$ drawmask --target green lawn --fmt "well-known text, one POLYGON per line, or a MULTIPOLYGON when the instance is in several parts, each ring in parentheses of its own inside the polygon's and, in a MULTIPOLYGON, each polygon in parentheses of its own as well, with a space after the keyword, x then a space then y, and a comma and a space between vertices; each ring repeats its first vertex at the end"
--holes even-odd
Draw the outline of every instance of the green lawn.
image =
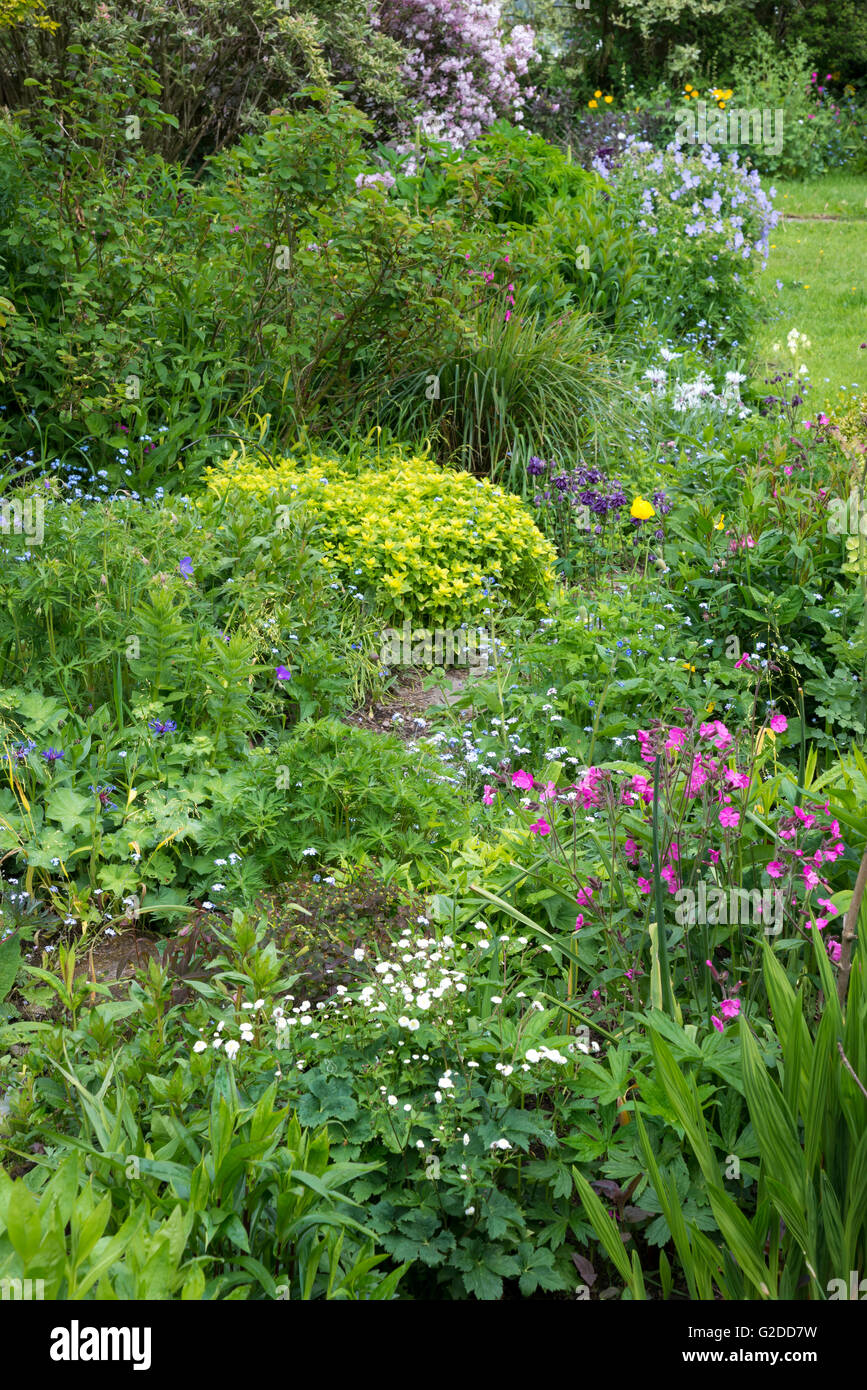
POLYGON ((849 178, 830 176, 808 184, 778 182, 775 206, 784 216, 771 238, 771 250, 764 283, 769 318, 758 334, 758 363, 753 366, 759 383, 777 370, 808 365, 812 390, 806 399, 813 408, 837 405, 844 396, 867 388, 867 330, 867 177, 849 178), (809 337, 812 346, 793 361, 786 347, 786 335, 793 326, 809 337))

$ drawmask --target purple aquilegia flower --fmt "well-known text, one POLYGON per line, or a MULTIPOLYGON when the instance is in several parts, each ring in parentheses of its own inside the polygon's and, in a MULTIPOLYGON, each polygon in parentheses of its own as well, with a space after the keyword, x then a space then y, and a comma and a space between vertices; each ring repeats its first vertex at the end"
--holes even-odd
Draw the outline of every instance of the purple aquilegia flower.
POLYGON ((176 722, 172 720, 161 721, 154 719, 149 722, 149 727, 156 735, 162 735, 175 732, 177 728, 176 722))

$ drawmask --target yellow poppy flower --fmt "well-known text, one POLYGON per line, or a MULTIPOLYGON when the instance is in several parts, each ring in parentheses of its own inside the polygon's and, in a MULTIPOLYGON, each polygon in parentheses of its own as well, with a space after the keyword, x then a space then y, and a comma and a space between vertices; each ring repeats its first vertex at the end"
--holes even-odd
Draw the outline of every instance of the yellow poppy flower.
POLYGON ((595 100, 591 99, 588 103, 588 107, 592 109, 596 109, 599 103, 595 100))
POLYGON ((647 520, 652 518, 656 515, 655 510, 650 502, 638 495, 634 500, 630 509, 630 514, 632 518, 640 520, 647 520))
POLYGON ((602 96, 602 94, 601 90, 598 90, 594 92, 594 98, 598 98, 602 96))
POLYGON ((604 99, 605 103, 611 103, 613 100, 613 96, 611 95, 606 95, 604 99))

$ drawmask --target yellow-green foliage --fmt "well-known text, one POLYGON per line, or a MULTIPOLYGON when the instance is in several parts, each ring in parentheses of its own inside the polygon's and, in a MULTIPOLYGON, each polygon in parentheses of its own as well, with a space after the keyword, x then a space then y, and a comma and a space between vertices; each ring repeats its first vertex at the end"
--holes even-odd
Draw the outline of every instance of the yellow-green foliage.
POLYGON ((504 600, 512 607, 544 603, 553 586, 555 553, 518 497, 468 474, 442 468, 425 458, 398 459, 352 473, 335 460, 316 457, 280 460, 276 467, 246 458, 209 471, 209 485, 219 493, 239 491, 286 500, 301 499, 322 526, 316 537, 334 571, 351 582, 375 589, 391 615, 411 616, 458 626, 504 600))
POLYGON ((831 410, 832 422, 839 430, 844 441, 862 446, 867 444, 867 394, 860 393, 846 396, 841 395, 839 405, 831 410))
POLYGON ((35 27, 52 31, 59 26, 44 10, 43 0, 0 0, 0 30, 22 24, 28 24, 35 27))

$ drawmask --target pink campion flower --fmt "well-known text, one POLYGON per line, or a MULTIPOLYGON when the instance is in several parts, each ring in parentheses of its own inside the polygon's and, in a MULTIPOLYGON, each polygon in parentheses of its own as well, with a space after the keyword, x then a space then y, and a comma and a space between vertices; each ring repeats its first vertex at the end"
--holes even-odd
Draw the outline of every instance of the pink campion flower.
POLYGON ((700 725, 700 736, 703 738, 708 738, 714 735, 716 731, 716 727, 715 722, 705 722, 700 725))
POLYGON ((815 823, 816 819, 814 815, 807 813, 799 806, 794 806, 794 814, 804 825, 806 829, 810 829, 815 823))
POLYGON ((628 836, 624 844, 624 848, 628 861, 632 864, 637 864, 639 861, 640 853, 638 845, 634 838, 628 836))
POLYGON ((668 750, 676 751, 681 749, 684 745, 686 738, 686 732, 682 727, 674 726, 669 730, 667 739, 664 746, 668 750))
POLYGON ((812 889, 818 886, 819 882, 818 876, 812 866, 805 864, 802 869, 805 885, 808 889, 812 889))
POLYGON ((540 793, 540 800, 551 800, 555 798, 556 794, 556 783, 550 780, 545 783, 540 793))
POLYGON ((528 791, 535 786, 533 777, 523 769, 519 769, 518 771, 512 774, 512 786, 518 788, 528 791))
POLYGON ((737 826, 741 816, 732 807, 726 806, 719 813, 719 823, 724 828, 733 828, 737 826))
POLYGON ((711 1022, 715 1029, 721 1033, 725 1031, 725 1025, 723 1021, 715 1015, 712 1015, 711 1022))
POLYGON ((719 1008, 721 1013, 725 1019, 732 1019, 738 1016, 741 1006, 739 999, 723 999, 720 1003, 719 1008))
POLYGON ((708 852, 709 858, 709 862, 713 864, 718 864, 720 857, 720 852, 714 849, 709 849, 708 852))
POLYGON ((743 773, 726 769, 725 772, 725 779, 731 786, 742 789, 747 788, 750 783, 750 777, 748 773, 743 773))
POLYGON ((667 883, 669 894, 674 894, 678 892, 679 885, 676 873, 671 867, 667 865, 660 872, 660 877, 667 883))
POLYGON ((766 867, 766 871, 772 879, 778 879, 784 874, 784 866, 782 862, 778 860, 771 860, 766 867))
POLYGON ((826 942, 826 948, 829 958, 833 964, 838 964, 841 956, 841 943, 829 938, 826 942))
POLYGON ((700 754, 695 754, 685 792, 688 799, 695 797, 707 781, 707 774, 700 754))
POLYGON ((717 750, 722 752, 732 744, 733 740, 732 736, 725 725, 720 721, 715 721, 716 736, 713 741, 717 750))
POLYGON ((769 722, 771 730, 775 733, 780 733, 785 732, 788 727, 788 721, 785 715, 776 712, 771 718, 769 722))
POLYGON ((637 885, 641 894, 649 895, 652 891, 652 885, 646 878, 638 877, 637 880, 637 885))
POLYGON ((483 792, 483 804, 488 806, 493 804, 495 798, 494 793, 494 789, 492 786, 485 784, 483 792))
POLYGON ((531 833, 544 836, 551 833, 551 827, 542 816, 536 822, 529 827, 531 833))
POLYGON ((576 917, 576 921, 574 930, 576 934, 584 926, 584 918, 583 914, 578 914, 576 917))
POLYGON ((837 915, 836 914, 838 910, 830 899, 826 898, 817 898, 817 904, 828 911, 829 916, 837 915))
POLYGON ((652 803, 653 799, 653 784, 649 779, 641 775, 637 774, 632 776, 631 783, 634 790, 643 799, 646 804, 652 803))
POLYGON ((640 744, 640 755, 642 760, 651 764, 656 760, 651 737, 646 731, 640 730, 635 731, 640 744))
POLYGON ((583 906, 590 905, 593 895, 593 890, 580 887, 576 896, 577 904, 583 906))

